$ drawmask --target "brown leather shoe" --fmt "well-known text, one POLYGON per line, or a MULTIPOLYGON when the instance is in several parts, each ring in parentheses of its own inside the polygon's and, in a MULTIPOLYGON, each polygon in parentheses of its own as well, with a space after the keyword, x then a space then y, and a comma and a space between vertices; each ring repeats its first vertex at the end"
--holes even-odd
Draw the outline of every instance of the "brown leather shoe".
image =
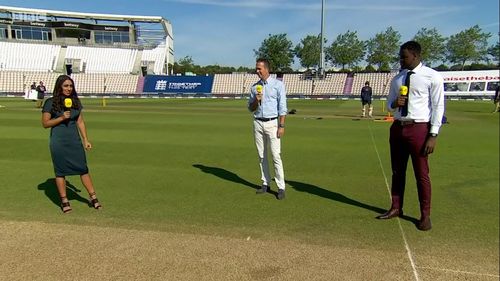
POLYGON ((427 231, 431 229, 432 228, 432 224, 430 218, 431 217, 424 217, 426 218, 422 218, 417 224, 417 229, 421 230, 422 231, 427 231))
POLYGON ((391 219, 395 217, 401 216, 403 215, 403 211, 398 209, 393 209, 391 208, 390 210, 383 214, 376 217, 378 219, 391 219))

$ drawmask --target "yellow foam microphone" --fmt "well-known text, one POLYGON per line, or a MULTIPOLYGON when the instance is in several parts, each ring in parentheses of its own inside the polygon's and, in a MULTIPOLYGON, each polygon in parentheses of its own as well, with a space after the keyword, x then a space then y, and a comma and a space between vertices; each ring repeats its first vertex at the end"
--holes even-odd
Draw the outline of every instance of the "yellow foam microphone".
POLYGON ((64 100, 64 104, 65 108, 69 110, 72 106, 72 99, 70 98, 65 98, 64 100))
MULTIPOLYGON (((263 86, 259 84, 256 86, 256 90, 259 95, 262 94, 263 86)), ((261 100, 259 100, 259 104, 261 104, 261 100)))
POLYGON ((261 94, 262 92, 262 88, 263 90, 262 84, 261 86, 260 84, 256 86, 256 89, 257 93, 261 94))
POLYGON ((399 93, 400 95, 405 96, 408 94, 408 87, 403 85, 404 86, 400 86, 399 93))

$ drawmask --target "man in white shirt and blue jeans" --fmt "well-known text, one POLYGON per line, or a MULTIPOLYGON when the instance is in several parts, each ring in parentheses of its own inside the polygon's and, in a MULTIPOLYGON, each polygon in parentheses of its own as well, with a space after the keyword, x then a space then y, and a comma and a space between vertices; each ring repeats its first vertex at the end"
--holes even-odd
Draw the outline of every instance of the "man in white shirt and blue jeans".
POLYGON ((275 172, 275 181, 278 188, 277 200, 281 200, 285 198, 285 186, 284 171, 281 156, 281 140, 285 131, 285 118, 287 113, 286 92, 285 87, 283 82, 270 76, 269 60, 265 59, 257 59, 256 64, 256 72, 260 80, 251 87, 250 98, 248 102, 248 108, 253 113, 254 121, 253 120, 255 142, 259 157, 259 162, 261 173, 262 184, 261 188, 257 190, 257 194, 264 194, 268 191, 271 181, 268 160, 268 148, 270 148, 275 172))
POLYGON ((414 172, 416 179, 420 205, 421 217, 417 224, 418 229, 424 231, 430 230, 432 226, 430 218, 431 200, 431 184, 429 174, 428 155, 434 151, 444 112, 444 92, 443 79, 437 71, 421 64, 421 45, 414 41, 409 41, 400 46, 400 62, 402 71, 392 79, 387 104, 388 110, 393 111, 395 120, 390 129, 390 143, 392 174, 392 186, 391 190, 392 204, 391 209, 376 218, 383 219, 389 219, 403 215, 403 203, 408 159, 411 155, 414 172))

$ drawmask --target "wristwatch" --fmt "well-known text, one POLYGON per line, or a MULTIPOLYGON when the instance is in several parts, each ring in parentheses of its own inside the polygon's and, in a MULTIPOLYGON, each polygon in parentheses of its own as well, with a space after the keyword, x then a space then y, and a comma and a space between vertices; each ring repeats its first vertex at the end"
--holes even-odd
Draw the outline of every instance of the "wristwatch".
POLYGON ((278 127, 281 128, 285 128, 285 125, 283 124, 279 124, 278 127))
POLYGON ((430 133, 429 136, 432 137, 436 137, 439 135, 435 133, 430 133))

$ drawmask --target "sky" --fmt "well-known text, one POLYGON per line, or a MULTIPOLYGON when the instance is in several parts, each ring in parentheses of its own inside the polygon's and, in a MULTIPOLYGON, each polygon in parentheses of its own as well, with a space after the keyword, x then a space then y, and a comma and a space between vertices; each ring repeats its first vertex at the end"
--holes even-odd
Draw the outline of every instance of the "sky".
MULTIPOLYGON (((132 1, 110 0, 55 1, 49 0, 0 0, 0 6, 10 6, 28 8, 97 13, 150 16, 160 16, 172 22, 174 41, 174 53, 176 61, 189 55, 197 65, 245 66, 252 67, 256 64, 254 52, 269 35, 285 33, 295 46, 306 36, 319 34, 321 29, 321 0, 148 0, 132 1)), ((491 33, 490 46, 499 40, 499 0, 343 0, 325 0, 325 21, 324 33, 328 47, 338 35, 349 31, 356 31, 360 40, 367 40, 391 27, 401 34, 401 43, 411 40, 420 28, 436 28, 441 35, 448 37, 478 24, 482 31, 491 33)), ((300 65, 295 61, 295 69, 300 65)))

